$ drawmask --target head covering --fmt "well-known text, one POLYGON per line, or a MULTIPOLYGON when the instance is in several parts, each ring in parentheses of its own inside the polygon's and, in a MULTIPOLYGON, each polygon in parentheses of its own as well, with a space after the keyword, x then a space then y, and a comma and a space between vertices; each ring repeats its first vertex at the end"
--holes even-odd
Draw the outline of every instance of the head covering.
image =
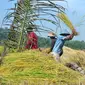
POLYGON ((48 37, 55 37, 56 36, 55 33, 51 32, 49 32, 48 35, 48 37))
POLYGON ((32 32, 34 28, 31 26, 30 26, 27 28, 27 32, 32 32))
POLYGON ((64 30, 60 33, 60 35, 65 36, 70 35, 70 34, 66 29, 64 30))

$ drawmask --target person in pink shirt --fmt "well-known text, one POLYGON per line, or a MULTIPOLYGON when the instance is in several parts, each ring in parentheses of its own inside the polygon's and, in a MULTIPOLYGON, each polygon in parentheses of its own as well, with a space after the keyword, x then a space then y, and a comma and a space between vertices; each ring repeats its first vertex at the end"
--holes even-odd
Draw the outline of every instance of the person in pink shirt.
POLYGON ((27 32, 27 42, 25 48, 28 49, 37 49, 38 47, 38 37, 33 31, 33 27, 32 29, 30 28, 27 32))

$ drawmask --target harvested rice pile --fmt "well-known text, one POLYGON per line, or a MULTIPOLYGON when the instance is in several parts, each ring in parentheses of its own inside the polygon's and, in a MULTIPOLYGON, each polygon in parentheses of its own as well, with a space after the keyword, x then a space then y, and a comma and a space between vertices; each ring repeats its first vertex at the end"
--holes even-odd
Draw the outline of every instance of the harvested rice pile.
MULTIPOLYGON (((0 68, 0 84, 3 85, 60 85, 58 84, 63 85, 79 85, 80 82, 83 83, 83 79, 84 79, 83 75, 81 75, 81 74, 77 72, 72 70, 61 63, 56 62, 51 55, 44 53, 46 52, 41 52, 38 50, 28 50, 30 51, 25 51, 20 53, 18 52, 19 53, 14 52, 16 53, 11 53, 4 57, 3 63, 0 68)), ((63 54, 65 55, 61 58, 64 58, 64 56, 70 56, 68 55, 69 53, 71 57, 71 55, 68 51, 67 53, 65 52, 67 55, 63 54)), ((73 50, 69 49, 71 51, 74 56, 75 52, 74 54, 73 50)), ((65 50, 66 52, 68 48, 65 48, 65 50)), ((64 64, 66 62, 65 60, 64 64)))

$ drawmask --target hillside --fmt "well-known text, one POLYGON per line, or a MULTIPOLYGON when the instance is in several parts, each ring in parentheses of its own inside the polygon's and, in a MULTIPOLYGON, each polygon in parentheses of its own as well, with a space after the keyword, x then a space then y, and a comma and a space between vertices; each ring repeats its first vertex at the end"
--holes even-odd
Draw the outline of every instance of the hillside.
POLYGON ((48 50, 49 49, 45 49, 41 52, 38 50, 28 50, 23 52, 11 53, 7 54, 4 58, 3 63, 0 68, 0 84, 3 85, 79 85, 81 83, 85 83, 84 80, 84 76, 78 72, 71 69, 65 66, 66 63, 70 62, 74 62, 78 63, 81 67, 85 69, 85 52, 77 50, 69 49, 71 48, 64 47, 64 53, 62 57, 61 56, 61 60, 62 62, 60 63, 55 61, 51 55, 46 53, 48 50))

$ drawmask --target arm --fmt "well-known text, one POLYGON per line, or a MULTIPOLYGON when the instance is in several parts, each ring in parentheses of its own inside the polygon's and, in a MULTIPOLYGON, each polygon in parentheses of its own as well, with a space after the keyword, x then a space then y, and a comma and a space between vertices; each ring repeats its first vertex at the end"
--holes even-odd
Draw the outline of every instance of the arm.
POLYGON ((71 34, 64 38, 64 40, 70 40, 74 37, 75 33, 75 28, 73 31, 72 29, 72 34, 71 34))
POLYGON ((71 34, 64 38, 64 40, 71 40, 74 36, 73 32, 72 34, 71 34))

